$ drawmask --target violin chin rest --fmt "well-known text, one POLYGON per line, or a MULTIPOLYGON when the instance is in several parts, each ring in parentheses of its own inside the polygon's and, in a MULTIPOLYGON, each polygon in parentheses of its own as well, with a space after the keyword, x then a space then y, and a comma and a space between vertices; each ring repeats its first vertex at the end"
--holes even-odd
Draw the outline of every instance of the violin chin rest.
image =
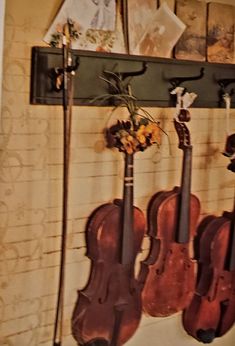
POLYGON ((83 346, 108 346, 109 344, 110 343, 106 340, 102 338, 97 338, 95 339, 94 339, 90 341, 87 343, 83 344, 83 346))
POLYGON ((198 339, 202 342, 205 343, 209 343, 213 342, 213 341, 216 336, 216 331, 213 329, 211 328, 206 330, 200 329, 198 330, 196 334, 198 339))

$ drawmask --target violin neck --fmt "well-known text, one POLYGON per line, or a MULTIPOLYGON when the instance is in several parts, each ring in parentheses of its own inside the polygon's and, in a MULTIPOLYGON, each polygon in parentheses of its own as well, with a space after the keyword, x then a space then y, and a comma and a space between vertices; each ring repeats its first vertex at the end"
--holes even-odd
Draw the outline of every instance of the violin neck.
POLYGON ((190 207, 191 185, 191 181, 192 159, 192 146, 189 146, 184 149, 183 160, 181 183, 179 207, 179 215, 177 232, 176 237, 176 241, 180 243, 187 243, 189 240, 190 215, 190 207))
POLYGON ((228 271, 232 271, 235 270, 235 202, 232 214, 231 222, 229 239, 228 244, 228 254, 226 264, 228 271))
POLYGON ((134 180, 133 176, 134 168, 134 154, 125 154, 124 182, 123 187, 123 197, 122 212, 122 216, 121 220, 122 224, 121 254, 120 262, 124 265, 128 266, 133 264, 134 256, 133 241, 134 243, 133 228, 133 198, 134 180))
POLYGON ((229 267, 229 271, 234 271, 235 269, 235 223, 234 216, 231 223, 231 235, 230 250, 229 267))

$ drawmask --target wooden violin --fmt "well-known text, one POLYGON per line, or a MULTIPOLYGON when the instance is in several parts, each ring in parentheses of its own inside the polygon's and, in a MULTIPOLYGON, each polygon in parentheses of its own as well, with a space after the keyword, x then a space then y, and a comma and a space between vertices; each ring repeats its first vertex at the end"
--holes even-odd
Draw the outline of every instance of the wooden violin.
POLYGON ((76 303, 72 318, 72 332, 74 337, 80 345, 93 346, 119 346, 124 344, 135 332, 140 322, 142 310, 141 296, 141 292, 134 274, 135 258, 140 249, 145 230, 145 219, 141 210, 133 206, 133 154, 125 154, 125 165, 123 195, 123 199, 102 205, 93 212, 88 221, 86 229, 87 241, 87 256, 91 259, 92 266, 90 278, 86 287, 79 292, 78 299, 76 303))
POLYGON ((153 316, 167 316, 183 309, 187 306, 192 298, 195 286, 196 270, 195 261, 193 261, 190 252, 190 242, 194 235, 198 218, 200 211, 200 203, 197 197, 191 193, 191 176, 192 146, 190 142, 190 134, 188 129, 184 123, 174 120, 175 129, 179 137, 179 148, 183 150, 183 163, 181 181, 181 186, 168 191, 158 192, 152 197, 148 206, 147 214, 148 218, 148 235, 150 236, 151 246, 149 254, 146 260, 141 263, 141 267, 139 279, 143 286, 142 297, 143 309, 146 314, 153 316))
MULTIPOLYGON (((222 216, 217 217, 213 215, 207 217, 208 222, 204 220, 200 223, 199 228, 201 234, 199 240, 199 255, 198 259, 199 265, 199 270, 198 281, 195 294, 190 304, 185 310, 183 314, 183 325, 185 329, 191 336, 204 343, 211 343, 217 337, 224 335, 232 326, 235 320, 235 202, 232 212, 224 212, 222 216)), ((228 169, 235 173, 235 161, 233 158, 235 151, 235 133, 227 138, 226 148, 224 154, 232 158, 231 162, 228 166, 228 169)))

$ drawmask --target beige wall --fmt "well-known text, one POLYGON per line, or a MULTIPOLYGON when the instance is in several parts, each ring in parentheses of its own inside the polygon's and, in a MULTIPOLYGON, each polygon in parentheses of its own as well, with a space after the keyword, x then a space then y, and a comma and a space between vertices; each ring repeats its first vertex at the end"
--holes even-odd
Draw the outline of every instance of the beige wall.
POLYGON ((5 21, 4 23, 5 15, 5 0, 0 0, 0 108, 1 110, 2 100, 2 77, 3 53, 3 45, 4 27, 5 21))
MULTIPOLYGON (((7 0, 6 5, 6 14, 4 59, 2 124, 0 162, 0 328, 0 346, 51 346, 58 279, 58 267, 60 255, 61 215, 62 140, 62 107, 29 106, 30 59, 32 46, 43 45, 42 38, 60 4, 59 0, 42 1, 20 0, 7 0)), ((68 228, 68 248, 66 276, 65 324, 64 328, 65 340, 62 346, 76 346, 70 334, 70 319, 76 296, 76 290, 84 287, 89 273, 89 261, 85 256, 84 226, 88 216, 94 208, 101 204, 121 195, 122 180, 121 182, 122 161, 120 155, 107 149, 102 150, 102 130, 106 125, 111 109, 103 108, 73 107, 72 149, 68 228)), ((224 209, 231 210, 233 199, 234 175, 226 170, 228 160, 219 153, 223 150, 225 137, 225 110, 193 109, 190 127, 194 146, 192 190, 201 200, 203 214, 210 213, 220 214, 224 209)), ((160 151, 156 153, 156 148, 149 149, 144 153, 136 155, 135 184, 135 203, 144 210, 151 194, 161 189, 171 189, 174 185, 179 184, 181 158, 171 120, 173 115, 173 109, 150 109, 151 114, 160 119, 164 128, 169 134, 173 156, 169 156, 169 146, 165 137, 160 151)), ((185 333, 181 324, 181 313, 167 318, 142 318, 140 327, 127 346, 153 345, 170 346, 195 346, 200 344, 185 333)), ((235 338, 235 327, 227 335, 215 341, 214 345, 233 346, 235 338)), ((231 131, 235 131, 235 110, 231 110, 231 131)), ((148 251, 148 239, 143 244, 144 252, 137 260, 143 259, 148 251)))

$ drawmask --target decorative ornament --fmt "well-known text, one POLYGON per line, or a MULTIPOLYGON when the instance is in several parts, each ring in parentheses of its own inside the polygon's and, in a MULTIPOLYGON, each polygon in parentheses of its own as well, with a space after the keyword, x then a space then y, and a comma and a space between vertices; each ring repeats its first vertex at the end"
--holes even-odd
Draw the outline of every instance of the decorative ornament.
POLYGON ((177 87, 171 91, 171 94, 176 95, 177 100, 176 103, 176 117, 178 117, 178 120, 182 122, 186 122, 190 121, 190 113, 188 108, 189 108, 196 98, 197 96, 197 94, 193 92, 190 93, 184 90, 186 89, 182 87, 177 86, 179 87, 177 87))

